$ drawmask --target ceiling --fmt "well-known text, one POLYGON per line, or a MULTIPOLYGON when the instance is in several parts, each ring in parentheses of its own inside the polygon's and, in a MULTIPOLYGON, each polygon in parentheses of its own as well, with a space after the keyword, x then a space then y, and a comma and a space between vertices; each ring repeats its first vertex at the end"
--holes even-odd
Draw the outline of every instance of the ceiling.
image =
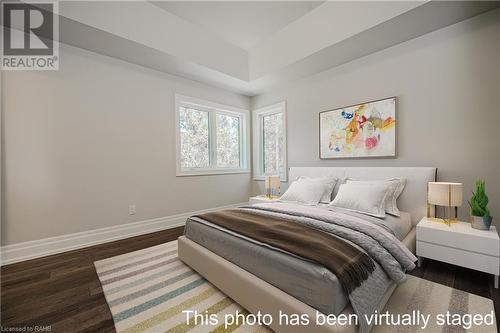
POLYGON ((208 1, 154 1, 155 5, 200 27, 208 30, 217 36, 243 49, 248 50, 270 35, 285 27, 293 21, 304 15, 322 3, 324 1, 285 1, 281 2, 261 1, 222 1, 218 2, 208 1))
POLYGON ((235 2, 176 2, 116 1, 61 1, 59 7, 59 38, 61 42, 167 73, 198 81, 246 95, 252 96, 266 92, 276 87, 332 68, 480 14, 500 7, 500 1, 369 1, 281 2, 277 1, 235 2))

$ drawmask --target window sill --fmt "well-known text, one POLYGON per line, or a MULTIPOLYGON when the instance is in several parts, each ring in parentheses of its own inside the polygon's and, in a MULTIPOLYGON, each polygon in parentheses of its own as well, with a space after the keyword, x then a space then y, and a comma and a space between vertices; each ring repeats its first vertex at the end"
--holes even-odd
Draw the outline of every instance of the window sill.
POLYGON ((217 169, 215 170, 210 170, 188 171, 177 171, 176 173, 176 177, 180 177, 199 176, 215 175, 236 174, 249 174, 250 170, 245 169, 241 169, 225 170, 217 169))
MULTIPOLYGON (((255 181, 265 181, 266 177, 267 176, 254 176, 253 179, 255 181)), ((287 182, 286 176, 285 178, 281 177, 280 178, 280 182, 285 183, 287 182)))

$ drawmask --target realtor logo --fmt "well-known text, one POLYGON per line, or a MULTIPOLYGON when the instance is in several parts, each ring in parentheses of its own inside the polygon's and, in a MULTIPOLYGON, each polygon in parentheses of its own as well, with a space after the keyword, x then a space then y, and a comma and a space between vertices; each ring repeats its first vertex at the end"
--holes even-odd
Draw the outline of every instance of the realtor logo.
POLYGON ((28 3, 3 1, 1 5, 2 13, 2 49, 1 70, 58 70, 59 51, 58 38, 58 3, 49 1, 28 3))

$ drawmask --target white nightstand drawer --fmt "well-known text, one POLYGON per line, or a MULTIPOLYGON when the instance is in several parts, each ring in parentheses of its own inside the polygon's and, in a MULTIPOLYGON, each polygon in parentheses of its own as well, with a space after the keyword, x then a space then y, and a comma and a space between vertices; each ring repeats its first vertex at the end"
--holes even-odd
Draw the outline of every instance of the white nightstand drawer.
POLYGON ((467 251, 485 254, 498 257, 500 254, 500 243, 496 234, 496 231, 492 230, 487 231, 472 229, 469 223, 463 222, 458 222, 449 226, 440 222, 428 222, 422 225, 418 224, 416 229, 417 235, 417 240, 425 241, 425 242, 448 247, 457 248, 467 251))
POLYGON ((428 258, 461 266, 496 275, 499 275, 500 267, 500 258, 497 256, 493 256, 465 250, 457 248, 438 245, 420 241, 417 239, 417 255, 423 257, 428 258))

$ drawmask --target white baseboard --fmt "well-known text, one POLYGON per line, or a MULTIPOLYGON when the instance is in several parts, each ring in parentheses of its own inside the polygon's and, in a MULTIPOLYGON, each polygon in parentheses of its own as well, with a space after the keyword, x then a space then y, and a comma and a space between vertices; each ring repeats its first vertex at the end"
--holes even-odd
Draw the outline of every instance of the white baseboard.
POLYGON ((109 227, 48 238, 3 246, 0 248, 1 256, 0 265, 5 265, 68 251, 82 248, 153 232, 172 228, 184 225, 186 220, 189 216, 227 208, 231 208, 247 204, 247 202, 180 214, 147 220, 109 227))

